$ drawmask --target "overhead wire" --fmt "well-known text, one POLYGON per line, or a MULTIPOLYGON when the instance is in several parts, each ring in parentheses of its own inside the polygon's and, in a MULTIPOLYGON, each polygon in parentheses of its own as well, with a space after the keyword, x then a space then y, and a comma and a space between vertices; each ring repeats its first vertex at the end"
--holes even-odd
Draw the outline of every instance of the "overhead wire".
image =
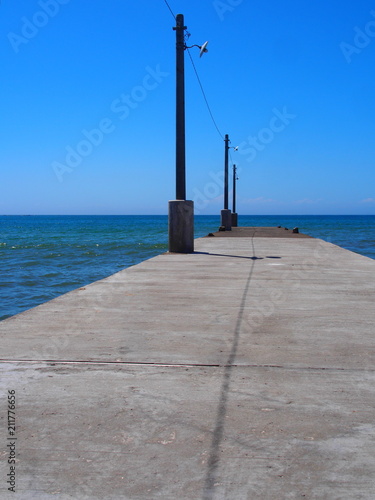
POLYGON ((164 1, 172 15, 175 20, 176 18, 176 17, 173 12, 167 0, 164 0, 164 1))
MULTIPOLYGON (((219 128, 214 117, 206 96, 206 95, 196 67, 193 60, 192 56, 191 56, 189 48, 186 48, 196 76, 206 105, 211 118, 216 129, 222 140, 224 140, 224 137, 219 128)), ((165 3, 174 19, 176 19, 176 17, 174 13, 167 0, 164 0, 165 3)), ((190 36, 189 33, 188 36, 190 36)))
POLYGON ((201 90, 208 110, 211 118, 216 129, 222 139, 224 140, 224 137, 219 128, 215 120, 212 112, 207 99, 204 89, 199 76, 195 65, 189 49, 187 49, 188 54, 194 70, 196 76, 201 90))
POLYGON ((232 156, 230 151, 229 150, 229 155, 230 161, 232 164, 233 165, 234 164, 232 156))

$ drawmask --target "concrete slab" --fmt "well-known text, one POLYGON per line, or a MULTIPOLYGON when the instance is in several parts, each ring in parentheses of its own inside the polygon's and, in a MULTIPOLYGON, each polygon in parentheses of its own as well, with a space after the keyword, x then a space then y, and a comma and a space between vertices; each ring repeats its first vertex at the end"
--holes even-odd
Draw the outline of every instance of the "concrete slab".
MULTIPOLYGON (((285 369, 258 367, 180 367, 77 364, 16 363, 2 365, 2 389, 13 387, 17 392, 19 429, 17 433, 17 498, 100 499, 230 499, 333 498, 338 499, 373 498, 375 458, 374 452, 375 436, 373 399, 375 382, 375 373, 350 370, 285 369)), ((1 463, 1 477, 5 478, 6 470, 3 451, 1 463)), ((2 490, 1 498, 16 498, 2 490)))
POLYGON ((276 499, 285 498, 338 499, 374 499, 375 353, 374 321, 375 261, 314 238, 241 237, 196 239, 194 254, 163 254, 0 323, 0 385, 1 391, 0 416, 5 428, 0 463, 0 477, 5 478, 9 470, 6 427, 7 390, 16 390, 17 448, 17 494, 8 493, 5 479, 0 486, 0 498, 76 499, 276 499))

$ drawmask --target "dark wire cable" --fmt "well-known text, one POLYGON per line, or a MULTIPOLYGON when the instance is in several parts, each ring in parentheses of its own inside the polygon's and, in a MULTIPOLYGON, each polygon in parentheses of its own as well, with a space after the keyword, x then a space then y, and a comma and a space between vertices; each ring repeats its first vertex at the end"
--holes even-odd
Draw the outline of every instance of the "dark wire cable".
MULTIPOLYGON (((223 135, 220 131, 214 118, 210 107, 204 90, 195 65, 189 50, 188 48, 187 50, 190 59, 195 73, 200 87, 206 104, 208 110, 215 127, 221 138, 224 140, 224 136, 223 135)), ((167 0, 164 0, 165 3, 172 15, 175 20, 176 18, 167 0)), ((191 36, 187 33, 187 37, 191 36)))
POLYGON ((172 15, 175 20, 176 18, 176 17, 173 12, 167 0, 164 0, 164 1, 172 15))
POLYGON ((200 79, 189 49, 187 49, 188 54, 190 59, 197 78, 199 84, 204 98, 206 104, 210 115, 215 127, 219 134, 222 139, 224 140, 224 136, 223 135, 220 131, 214 118, 207 99, 200 79))
POLYGON ((229 151, 229 155, 230 161, 233 167, 234 164, 232 156, 230 150, 229 151))

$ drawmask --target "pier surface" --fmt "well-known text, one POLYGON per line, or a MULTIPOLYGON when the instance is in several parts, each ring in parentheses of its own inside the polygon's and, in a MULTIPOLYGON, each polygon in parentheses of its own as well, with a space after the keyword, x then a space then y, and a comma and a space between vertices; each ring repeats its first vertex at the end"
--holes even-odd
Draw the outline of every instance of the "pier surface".
POLYGON ((320 240, 277 228, 235 228, 234 232, 197 239, 194 254, 163 254, 70 293, 0 323, 0 415, 3 441, 0 450, 0 499, 93 499, 166 500, 373 499, 375 495, 375 261, 320 240), (7 419, 7 391, 15 391, 16 494, 9 492, 7 481, 10 438, 7 419))

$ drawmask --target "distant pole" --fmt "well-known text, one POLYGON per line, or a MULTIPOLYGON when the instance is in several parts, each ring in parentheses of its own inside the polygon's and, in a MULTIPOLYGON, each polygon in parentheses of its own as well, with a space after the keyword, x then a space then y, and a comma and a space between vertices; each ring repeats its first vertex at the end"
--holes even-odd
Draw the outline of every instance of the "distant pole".
POLYGON ((237 171, 236 166, 237 165, 233 165, 233 203, 232 212, 235 213, 236 213, 236 169, 237 171))
POLYGON ((229 138, 226 133, 224 141, 225 143, 225 150, 224 173, 224 208, 221 212, 221 227, 223 227, 227 230, 231 230, 232 225, 231 222, 231 212, 228 208, 228 164, 229 142, 229 138))
POLYGON ((224 176, 224 184, 225 182, 224 191, 224 210, 228 210, 228 161, 229 141, 229 137, 226 133, 224 143, 225 141, 225 155, 224 176))
POLYGON ((185 42, 184 31, 186 28, 184 25, 184 16, 181 14, 177 14, 176 19, 176 27, 174 28, 176 32, 176 200, 186 200, 186 185, 185 162, 185 93, 184 70, 184 60, 185 42))
POLYGON ((233 165, 233 204, 231 216, 232 227, 237 227, 238 225, 238 215, 236 212, 236 182, 238 178, 237 175, 237 169, 236 165, 233 165))

